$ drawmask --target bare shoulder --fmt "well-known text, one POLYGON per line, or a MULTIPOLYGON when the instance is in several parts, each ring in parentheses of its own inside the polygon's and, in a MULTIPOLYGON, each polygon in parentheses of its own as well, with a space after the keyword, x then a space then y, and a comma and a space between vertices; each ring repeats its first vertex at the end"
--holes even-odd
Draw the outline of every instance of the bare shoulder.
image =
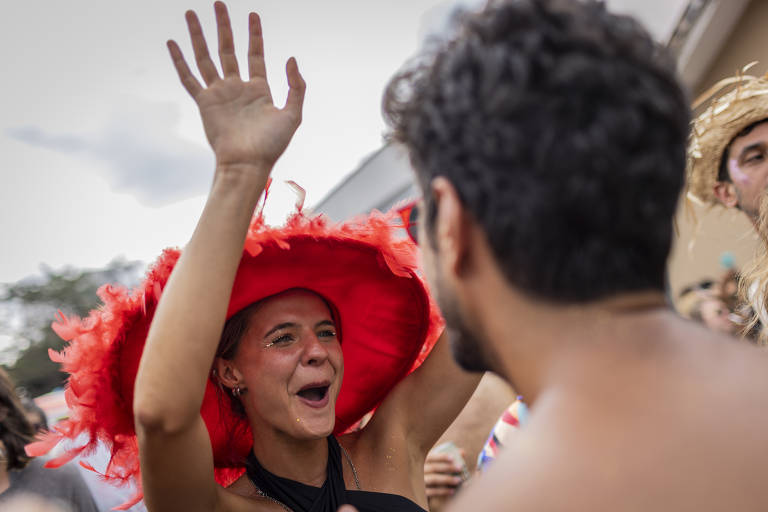
POLYGON ((572 436, 561 437, 555 433, 556 429, 536 430, 526 429, 519 433, 487 471, 458 496, 450 508, 451 512, 483 510, 607 510, 616 508, 604 506, 610 501, 605 490, 600 490, 608 473, 612 472, 611 465, 587 443, 572 436))
POLYGON ((731 340, 714 339, 694 341, 675 354, 610 369, 588 383, 589 377, 541 397, 532 409, 529 421, 489 470, 460 496, 451 510, 669 510, 760 510, 768 500, 768 489, 760 482, 768 470, 768 459, 765 455, 765 433, 768 429, 768 410, 764 407, 768 360, 764 352, 731 340))

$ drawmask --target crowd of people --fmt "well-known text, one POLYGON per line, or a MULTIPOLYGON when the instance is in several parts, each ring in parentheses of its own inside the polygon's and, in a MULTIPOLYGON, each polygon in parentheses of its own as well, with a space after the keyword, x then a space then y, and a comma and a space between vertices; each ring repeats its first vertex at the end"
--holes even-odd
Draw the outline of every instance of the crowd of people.
POLYGON ((86 512, 95 512, 99 511, 89 490, 76 468, 69 466, 62 467, 55 471, 49 471, 43 467, 43 460, 30 457, 25 451, 25 446, 33 440, 36 433, 47 431, 48 427, 44 412, 28 398, 19 396, 10 378, 4 370, 0 369, 0 510, 37 511, 41 512, 65 510, 72 510, 86 512))
POLYGON ((181 84, 197 104, 216 163, 210 193, 193 236, 183 250, 165 250, 136 290, 105 287, 99 292, 104 304, 85 319, 60 317, 53 327, 69 344, 56 358, 70 375, 66 392, 72 415, 37 437, 10 382, 0 373, 1 506, 13 499, 17 510, 92 510, 82 485, 68 499, 52 493, 54 477, 66 473, 66 463, 106 442, 111 456, 101 478, 115 484, 136 483, 138 491, 126 505, 150 510, 365 512, 444 510, 764 510, 768 504, 764 439, 768 424, 763 388, 768 384, 768 356, 761 345, 768 290, 768 255, 743 272, 687 287, 670 306, 666 270, 679 198, 742 210, 768 245, 768 80, 742 74, 691 123, 690 100, 677 79, 674 62, 635 19, 610 13, 601 2, 575 0, 490 0, 482 9, 457 16, 457 32, 396 73, 383 95, 390 142, 406 148, 422 197, 392 210, 336 224, 298 208, 282 227, 267 226, 259 209, 273 167, 300 125, 306 84, 293 57, 285 66, 290 90, 284 107, 274 105, 266 75, 260 18, 250 13, 247 63, 238 62, 226 5, 216 1, 219 71, 195 12, 185 14, 199 79, 175 41, 167 45, 181 84), (41 465, 42 457, 62 441, 70 442, 65 452, 41 465))
POLYGON ((679 293, 675 301, 676 310, 684 317, 699 322, 715 331, 741 338, 757 343, 761 324, 752 325, 754 312, 750 304, 740 296, 739 291, 741 276, 735 269, 729 269, 717 279, 702 279, 683 288, 679 293))

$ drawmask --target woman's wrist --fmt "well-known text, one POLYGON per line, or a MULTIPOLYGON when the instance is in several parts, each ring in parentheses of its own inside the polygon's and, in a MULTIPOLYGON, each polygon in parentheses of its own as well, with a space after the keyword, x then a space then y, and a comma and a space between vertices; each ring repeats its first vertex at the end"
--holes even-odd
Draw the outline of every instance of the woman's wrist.
POLYGON ((247 163, 248 164, 217 164, 212 187, 212 191, 217 190, 224 190, 233 191, 244 194, 244 197, 250 197, 254 202, 257 201, 266 186, 271 170, 271 166, 247 163))
POLYGON ((233 163, 225 163, 217 162, 215 170, 214 180, 223 180, 227 183, 231 183, 240 186, 250 183, 255 183, 266 182, 272 170, 272 166, 261 162, 233 163))

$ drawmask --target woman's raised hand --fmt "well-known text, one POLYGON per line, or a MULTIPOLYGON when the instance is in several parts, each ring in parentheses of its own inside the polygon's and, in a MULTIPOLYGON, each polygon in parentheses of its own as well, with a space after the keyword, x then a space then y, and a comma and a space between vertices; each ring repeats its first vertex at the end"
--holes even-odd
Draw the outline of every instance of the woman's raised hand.
POLYGON ((248 81, 242 81, 236 59, 230 20, 224 2, 216 2, 214 6, 217 22, 220 60, 223 77, 220 76, 211 58, 198 18, 193 11, 187 11, 186 18, 198 69, 206 87, 202 86, 192 73, 175 41, 168 41, 168 47, 175 67, 182 83, 199 107, 206 135, 216 157, 217 172, 224 172, 228 169, 257 169, 259 173, 269 173, 275 162, 284 151, 301 121, 305 84, 294 58, 289 59, 286 66, 287 79, 290 87, 285 107, 279 109, 274 105, 266 75, 260 19, 254 12, 249 15, 248 81))

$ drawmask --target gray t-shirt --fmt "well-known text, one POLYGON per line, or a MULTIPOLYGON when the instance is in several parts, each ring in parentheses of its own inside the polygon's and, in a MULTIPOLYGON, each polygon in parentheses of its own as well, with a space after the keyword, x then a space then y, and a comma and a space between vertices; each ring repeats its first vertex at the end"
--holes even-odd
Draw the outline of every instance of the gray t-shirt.
POLYGON ((0 510, 3 510, 2 504, 18 496, 29 494, 37 495, 58 505, 68 512, 98 512, 98 509, 88 488, 76 468, 66 465, 55 469, 43 467, 44 459, 32 459, 23 470, 13 470, 9 472, 10 487, 0 495, 0 510))

